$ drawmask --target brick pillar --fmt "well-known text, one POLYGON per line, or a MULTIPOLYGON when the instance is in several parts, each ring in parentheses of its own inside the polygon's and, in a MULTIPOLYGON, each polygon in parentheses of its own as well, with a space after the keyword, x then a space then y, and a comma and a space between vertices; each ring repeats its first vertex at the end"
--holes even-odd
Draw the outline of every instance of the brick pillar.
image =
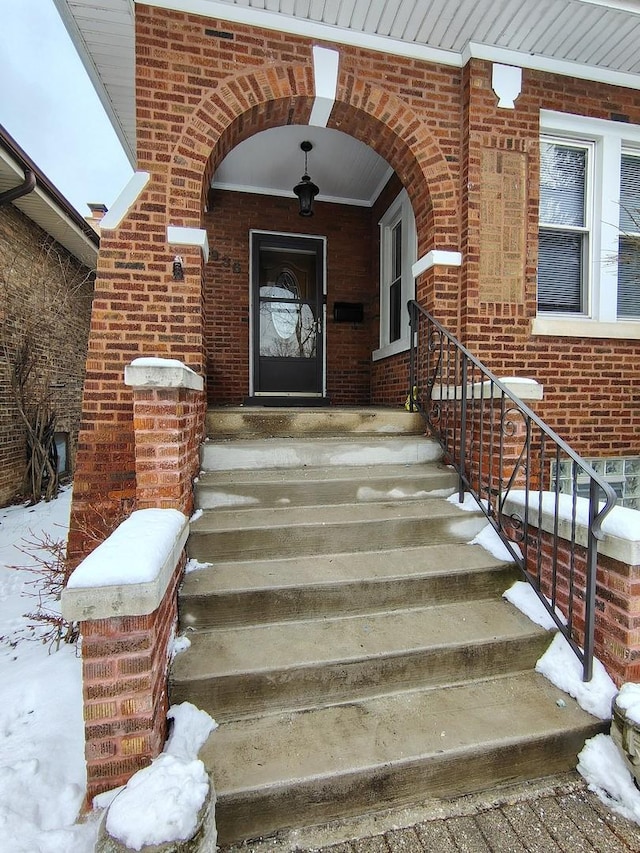
POLYGON ((83 561, 73 573, 62 597, 63 614, 66 619, 79 622, 82 637, 83 685, 87 773, 87 807, 96 794, 120 786, 161 752, 166 737, 167 682, 171 640, 177 623, 177 589, 185 563, 184 548, 188 532, 188 518, 176 509, 146 509, 135 512, 83 561))
POLYGON ((175 359, 138 359, 125 369, 125 383, 133 388, 133 403, 137 510, 76 568, 63 594, 64 618, 79 622, 82 636, 83 682, 87 771, 87 806, 96 794, 121 785, 162 751, 166 735, 167 687, 170 641, 177 624, 177 590, 185 562, 184 547, 193 506, 192 482, 199 469, 199 451, 205 404, 202 378, 175 359))
POLYGON ((166 359, 138 359, 125 369, 125 383, 133 388, 133 410, 135 445, 136 503, 139 508, 152 507, 175 508, 190 516, 193 511, 193 481, 199 470, 199 449, 202 438, 205 403, 202 378, 177 361, 166 359))

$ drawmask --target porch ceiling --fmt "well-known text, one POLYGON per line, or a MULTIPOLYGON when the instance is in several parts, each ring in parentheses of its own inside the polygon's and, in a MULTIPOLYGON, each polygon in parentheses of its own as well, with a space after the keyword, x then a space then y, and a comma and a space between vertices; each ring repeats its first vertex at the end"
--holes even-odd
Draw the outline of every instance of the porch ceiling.
MULTIPOLYGON (((534 68, 549 69, 587 79, 600 80, 640 89, 640 0, 460 0, 454 3, 450 0, 145 0, 146 4, 181 10, 212 17, 305 34, 315 39, 359 44, 370 48, 461 65, 473 56, 534 68)), ((135 159, 134 57, 134 3, 139 0, 54 0, 132 163, 135 159)))

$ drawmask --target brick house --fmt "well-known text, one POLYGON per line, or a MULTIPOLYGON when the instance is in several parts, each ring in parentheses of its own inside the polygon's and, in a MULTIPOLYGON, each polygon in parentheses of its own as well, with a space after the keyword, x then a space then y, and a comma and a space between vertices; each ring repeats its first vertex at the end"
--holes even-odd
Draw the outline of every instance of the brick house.
MULTIPOLYGON (((105 519, 105 535, 130 508, 175 507, 190 516, 207 406, 402 406, 409 391, 410 333, 405 305, 410 298, 422 305, 499 376, 535 379, 545 389, 534 410, 580 453, 597 461, 627 506, 640 509, 640 422, 639 401, 640 295, 636 246, 640 185, 640 71, 636 48, 640 19, 632 3, 594 0, 558 0, 540 17, 540 3, 443 2, 244 3, 227 0, 55 1, 137 172, 102 222, 69 550, 78 560, 90 549, 84 531, 105 519), (125 372, 140 357, 180 360, 204 383, 178 386, 137 385, 125 372), (310 217, 302 199, 312 183, 318 190, 310 217)), ((85 702, 93 794, 141 766, 162 742, 166 695, 156 673, 177 611, 175 575, 153 610, 110 618, 86 617, 85 702), (132 694, 116 702, 121 681, 132 694)), ((636 544, 622 558, 614 554, 600 593, 607 622, 598 639, 619 682, 639 672, 636 544)))
MULTIPOLYGON (((35 349, 38 377, 48 384, 50 402, 56 414, 56 441, 59 471, 69 476, 73 473, 81 414, 81 402, 93 289, 93 278, 99 241, 96 231, 83 219, 4 129, 0 127, 0 247, 3 314, 2 318, 3 342, 10 355, 28 334, 35 349)), ((25 431, 18 416, 14 397, 10 389, 9 367, 3 357, 0 378, 0 506, 8 503, 22 492, 26 458, 25 431)))
POLYGON ((273 12, 231 2, 176 2, 83 4, 84 13, 63 0, 57 4, 85 60, 99 70, 98 89, 138 172, 106 224, 100 258, 85 402, 85 431, 75 503, 78 513, 99 501, 126 502, 134 492, 130 392, 119 382, 126 362, 143 355, 177 357, 206 377, 208 402, 222 404, 300 395, 334 404, 399 403, 407 395, 407 329, 403 304, 413 294, 498 375, 532 377, 545 387, 539 413, 587 458, 627 460, 628 505, 638 505, 634 476, 640 451, 637 385, 640 306, 635 262, 627 251, 639 194, 640 107, 633 41, 638 16, 623 4, 565 0, 546 22, 538 22, 532 0, 530 17, 464 3, 450 16, 439 3, 417 4, 412 14, 394 2, 374 7, 354 1, 337 18, 324 3, 317 16, 273 12), (259 318, 273 301, 256 283, 261 252, 286 259, 287 246, 265 244, 261 234, 291 235, 293 250, 318 264, 313 292, 304 298, 315 341, 306 376, 269 376, 269 359, 260 357, 259 318), (312 217, 301 217, 292 190, 305 168, 301 142, 311 141, 307 170, 320 189, 312 217), (176 282, 171 269, 176 254, 183 259, 184 278, 176 282), (107 459, 104 448, 116 444, 119 455, 107 459), (111 480, 107 495, 102 488, 105 465, 111 480), (596 51, 590 38, 594 26, 600 30, 596 51))

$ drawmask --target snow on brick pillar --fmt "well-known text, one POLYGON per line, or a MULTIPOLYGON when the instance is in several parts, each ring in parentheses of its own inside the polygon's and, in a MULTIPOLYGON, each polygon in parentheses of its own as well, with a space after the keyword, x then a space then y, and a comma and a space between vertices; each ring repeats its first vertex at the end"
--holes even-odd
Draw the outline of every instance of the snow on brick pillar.
MULTIPOLYGON (((640 682, 640 534, 637 521, 637 511, 615 506, 603 523, 604 538, 598 542, 594 652, 619 687, 624 682, 640 682)), ((550 597, 553 552, 557 553, 557 605, 566 615, 568 604, 569 577, 573 569, 574 597, 573 623, 576 641, 582 646, 584 642, 584 601, 586 584, 587 538, 586 527, 578 522, 576 536, 579 544, 574 544, 573 566, 571 561, 570 532, 555 545, 553 537, 554 523, 553 513, 543 510, 540 528, 532 520, 537 522, 537 509, 531 509, 527 527, 529 570, 535 578, 537 571, 537 542, 541 547, 542 590, 550 597)), ((505 515, 523 516, 522 497, 509 497, 505 505, 505 515)), ((559 525, 560 535, 572 525, 569 520, 560 520, 559 525)))
POLYGON ((141 357, 125 368, 125 384, 133 388, 133 407, 136 483, 136 503, 138 508, 157 507, 178 509, 190 517, 193 510, 193 481, 199 470, 199 447, 202 440, 205 403, 203 379, 177 360, 141 357))
POLYGON ((177 590, 185 564, 184 548, 188 533, 188 517, 174 509, 146 509, 135 512, 83 561, 72 575, 62 597, 62 609, 65 619, 79 622, 82 639, 83 689, 87 775, 87 808, 98 793, 120 786, 161 752, 166 738, 166 716, 168 708, 167 683, 171 641, 177 624, 177 590))

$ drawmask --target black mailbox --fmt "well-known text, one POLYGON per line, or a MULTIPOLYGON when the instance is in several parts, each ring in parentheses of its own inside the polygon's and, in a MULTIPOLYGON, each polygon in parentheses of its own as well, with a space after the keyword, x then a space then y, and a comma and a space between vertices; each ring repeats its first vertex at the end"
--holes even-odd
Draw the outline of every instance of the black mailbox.
POLYGON ((364 308, 363 303, 339 302, 335 302, 333 308, 333 317, 335 322, 358 323, 362 323, 364 318, 364 308))

